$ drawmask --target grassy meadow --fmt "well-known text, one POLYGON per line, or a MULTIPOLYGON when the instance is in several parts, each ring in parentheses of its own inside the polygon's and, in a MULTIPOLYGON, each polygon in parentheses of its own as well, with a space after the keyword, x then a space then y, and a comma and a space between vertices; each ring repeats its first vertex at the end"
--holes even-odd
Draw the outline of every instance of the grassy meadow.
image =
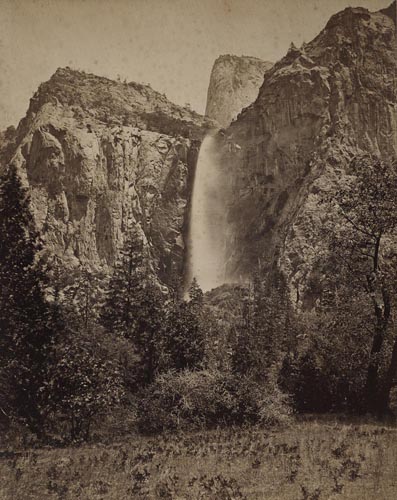
POLYGON ((298 422, 283 429, 268 431, 256 428, 236 428, 150 437, 132 436, 110 444, 88 444, 79 447, 26 449, 18 451, 2 450, 0 456, 0 500, 63 500, 192 499, 215 499, 318 500, 322 499, 391 500, 397 498, 397 427, 385 425, 315 419, 298 422))

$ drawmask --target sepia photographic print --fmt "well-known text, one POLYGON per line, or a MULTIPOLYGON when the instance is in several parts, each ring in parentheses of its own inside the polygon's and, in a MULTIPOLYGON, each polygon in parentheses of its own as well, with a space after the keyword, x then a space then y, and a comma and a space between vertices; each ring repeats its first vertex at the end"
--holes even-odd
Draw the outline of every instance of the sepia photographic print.
POLYGON ((397 3, 390 0, 0 0, 0 500, 396 500, 397 494, 397 3))

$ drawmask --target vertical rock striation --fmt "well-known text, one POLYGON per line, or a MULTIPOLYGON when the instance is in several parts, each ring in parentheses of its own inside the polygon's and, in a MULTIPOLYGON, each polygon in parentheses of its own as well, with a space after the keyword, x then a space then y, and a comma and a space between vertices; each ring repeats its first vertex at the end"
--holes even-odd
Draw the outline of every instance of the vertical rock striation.
POLYGON ((354 155, 367 151, 387 158, 397 153, 396 55, 395 1, 389 9, 373 13, 361 8, 349 8, 332 17, 322 32, 311 42, 298 49, 292 46, 286 56, 265 74, 263 83, 256 101, 242 112, 220 138, 224 168, 228 171, 229 196, 228 219, 230 228, 228 265, 229 273, 240 279, 248 276, 258 262, 267 265, 278 265, 287 277, 292 297, 301 306, 312 307, 315 295, 310 285, 316 274, 316 258, 323 249, 322 225, 333 216, 321 202, 325 192, 345 179, 347 166, 354 155))
POLYGON ((207 118, 175 105, 146 85, 119 82, 68 69, 59 69, 49 81, 40 86, 16 132, 11 130, 0 136, 0 162, 11 161, 17 165, 30 187, 35 218, 49 250, 57 254, 70 266, 86 263, 95 268, 112 267, 130 222, 139 225, 152 256, 153 266, 165 282, 173 272, 182 273, 185 260, 190 201, 198 150, 205 133, 217 123, 228 128, 220 131, 215 139, 226 215, 226 275, 229 280, 244 281, 258 264, 280 267, 287 279, 292 297, 300 307, 312 307, 316 300, 316 284, 320 279, 317 260, 325 248, 321 229, 327 221, 339 222, 322 202, 324 193, 346 180, 350 160, 357 154, 369 152, 386 158, 397 154, 396 1, 390 6, 374 14, 363 8, 348 8, 332 17, 320 34, 311 42, 298 49, 292 45, 286 56, 273 66, 255 58, 222 56, 215 62, 208 91, 207 118))

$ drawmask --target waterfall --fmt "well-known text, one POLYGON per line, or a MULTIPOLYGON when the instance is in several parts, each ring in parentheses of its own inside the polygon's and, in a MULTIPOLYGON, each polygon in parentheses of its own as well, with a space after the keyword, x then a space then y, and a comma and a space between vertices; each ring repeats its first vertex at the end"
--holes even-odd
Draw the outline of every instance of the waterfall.
POLYGON ((193 188, 190 223, 190 276, 196 278, 203 291, 207 291, 226 282, 225 269, 226 259, 225 250, 226 214, 224 192, 225 180, 221 174, 220 164, 217 160, 216 139, 208 134, 204 139, 199 152, 193 188))

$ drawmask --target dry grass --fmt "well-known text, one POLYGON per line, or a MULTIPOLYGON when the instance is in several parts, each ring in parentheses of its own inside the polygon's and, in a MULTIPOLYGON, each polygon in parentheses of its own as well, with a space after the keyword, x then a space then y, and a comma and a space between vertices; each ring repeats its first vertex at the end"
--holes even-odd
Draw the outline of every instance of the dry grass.
POLYGON ((139 437, 120 443, 108 445, 88 445, 78 448, 27 450, 19 452, 2 452, 0 463, 0 498, 5 500, 52 499, 122 500, 127 499, 248 499, 307 500, 326 499, 389 500, 397 498, 397 429, 369 423, 353 424, 325 421, 305 421, 283 430, 268 432, 257 429, 232 429, 147 438, 139 437))

